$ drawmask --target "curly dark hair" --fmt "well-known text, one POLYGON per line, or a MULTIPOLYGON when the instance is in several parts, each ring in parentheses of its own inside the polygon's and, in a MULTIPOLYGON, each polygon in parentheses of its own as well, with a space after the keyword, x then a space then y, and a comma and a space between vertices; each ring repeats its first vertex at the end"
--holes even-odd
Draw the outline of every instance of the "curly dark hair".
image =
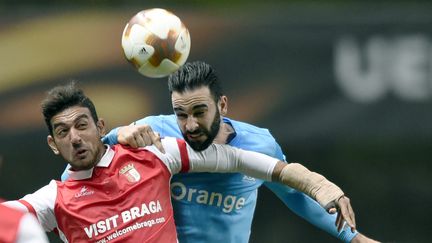
POLYGON ((72 81, 65 85, 57 86, 48 91, 47 96, 42 102, 41 105, 43 115, 50 134, 53 135, 53 128, 51 122, 52 117, 66 109, 70 107, 75 106, 85 107, 89 109, 92 117, 95 123, 98 121, 98 118, 95 107, 93 103, 84 93, 80 88, 78 88, 75 81, 72 81))

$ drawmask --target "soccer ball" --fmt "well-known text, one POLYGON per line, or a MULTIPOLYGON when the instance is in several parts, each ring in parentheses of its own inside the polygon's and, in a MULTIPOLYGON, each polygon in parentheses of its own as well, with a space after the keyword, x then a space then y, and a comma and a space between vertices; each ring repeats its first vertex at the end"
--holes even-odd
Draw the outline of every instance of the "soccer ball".
POLYGON ((153 78, 158 78, 167 76, 175 71, 186 62, 190 51, 191 43, 189 32, 187 28, 177 16, 167 10, 158 8, 143 10, 132 17, 125 27, 122 36, 122 46, 126 59, 137 68, 142 75, 153 78))

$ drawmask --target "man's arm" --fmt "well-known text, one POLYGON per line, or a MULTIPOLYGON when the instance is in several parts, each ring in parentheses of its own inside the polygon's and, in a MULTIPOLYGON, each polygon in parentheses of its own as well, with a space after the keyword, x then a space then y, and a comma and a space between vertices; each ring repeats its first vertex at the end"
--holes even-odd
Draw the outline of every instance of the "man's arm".
POLYGON ((192 149, 183 141, 183 150, 177 140, 170 138, 161 140, 169 158, 164 160, 172 173, 178 173, 179 171, 192 172, 239 172, 254 177, 269 181, 273 180, 281 182, 296 189, 304 192, 319 202, 322 206, 327 208, 329 213, 335 213, 339 211, 337 221, 339 230, 342 226, 345 219, 353 231, 355 227, 354 215, 348 198, 346 198, 340 188, 327 180, 322 176, 308 170, 299 164, 287 164, 269 156, 254 152, 239 149, 226 145, 213 144, 203 151, 197 152, 192 149), (301 176, 297 175, 301 172, 301 176))

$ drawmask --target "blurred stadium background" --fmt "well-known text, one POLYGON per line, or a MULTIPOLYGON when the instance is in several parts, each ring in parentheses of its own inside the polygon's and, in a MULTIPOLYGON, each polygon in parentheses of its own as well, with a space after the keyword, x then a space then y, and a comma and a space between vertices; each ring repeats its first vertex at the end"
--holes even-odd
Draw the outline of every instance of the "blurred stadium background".
MULTIPOLYGON (((0 154, 4 159, 0 172, 0 197, 7 199, 18 198, 48 183, 51 178, 59 178, 65 164, 51 153, 46 143, 47 132, 38 106, 48 88, 75 78, 95 102, 101 117, 105 118, 110 129, 148 115, 171 113, 165 79, 151 79, 141 76, 124 60, 120 45, 120 37, 124 26, 131 16, 142 9, 161 7, 172 11, 180 17, 189 28, 193 40, 189 61, 202 60, 209 62, 217 69, 230 99, 229 116, 269 128, 281 145, 289 161, 298 161, 323 174, 341 186, 352 200, 359 230, 376 239, 386 242, 427 242, 432 225, 431 155, 432 147, 432 5, 424 1, 259 1, 154 1, 58 1, 40 0, 0 1, 0 154)), ((251 242, 336 242, 333 238, 313 227, 292 213, 266 188, 260 190, 260 198, 253 226, 251 242)), ((50 235, 52 242, 58 242, 55 236, 50 235)))

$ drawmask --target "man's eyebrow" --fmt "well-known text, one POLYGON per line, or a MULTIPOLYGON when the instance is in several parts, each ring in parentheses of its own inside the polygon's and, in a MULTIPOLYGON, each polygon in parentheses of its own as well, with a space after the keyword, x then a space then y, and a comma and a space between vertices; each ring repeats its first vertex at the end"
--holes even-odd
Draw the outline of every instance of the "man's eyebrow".
POLYGON ((192 109, 209 108, 208 107, 208 105, 206 104, 198 104, 200 105, 193 106, 192 109))
POLYGON ((174 107, 173 110, 176 111, 183 111, 185 110, 181 107, 174 107))
MULTIPOLYGON (((82 114, 80 115, 74 119, 73 123, 74 123, 83 118, 88 118, 87 114, 82 114)), ((53 123, 53 127, 54 129, 60 126, 64 126, 67 124, 63 122, 59 122, 54 124, 53 123)))
MULTIPOLYGON (((206 104, 199 104, 194 106, 193 105, 192 110, 204 108, 208 108, 208 105, 206 104)), ((182 112, 184 111, 183 107, 179 106, 177 106, 172 109, 176 112, 182 112)))

